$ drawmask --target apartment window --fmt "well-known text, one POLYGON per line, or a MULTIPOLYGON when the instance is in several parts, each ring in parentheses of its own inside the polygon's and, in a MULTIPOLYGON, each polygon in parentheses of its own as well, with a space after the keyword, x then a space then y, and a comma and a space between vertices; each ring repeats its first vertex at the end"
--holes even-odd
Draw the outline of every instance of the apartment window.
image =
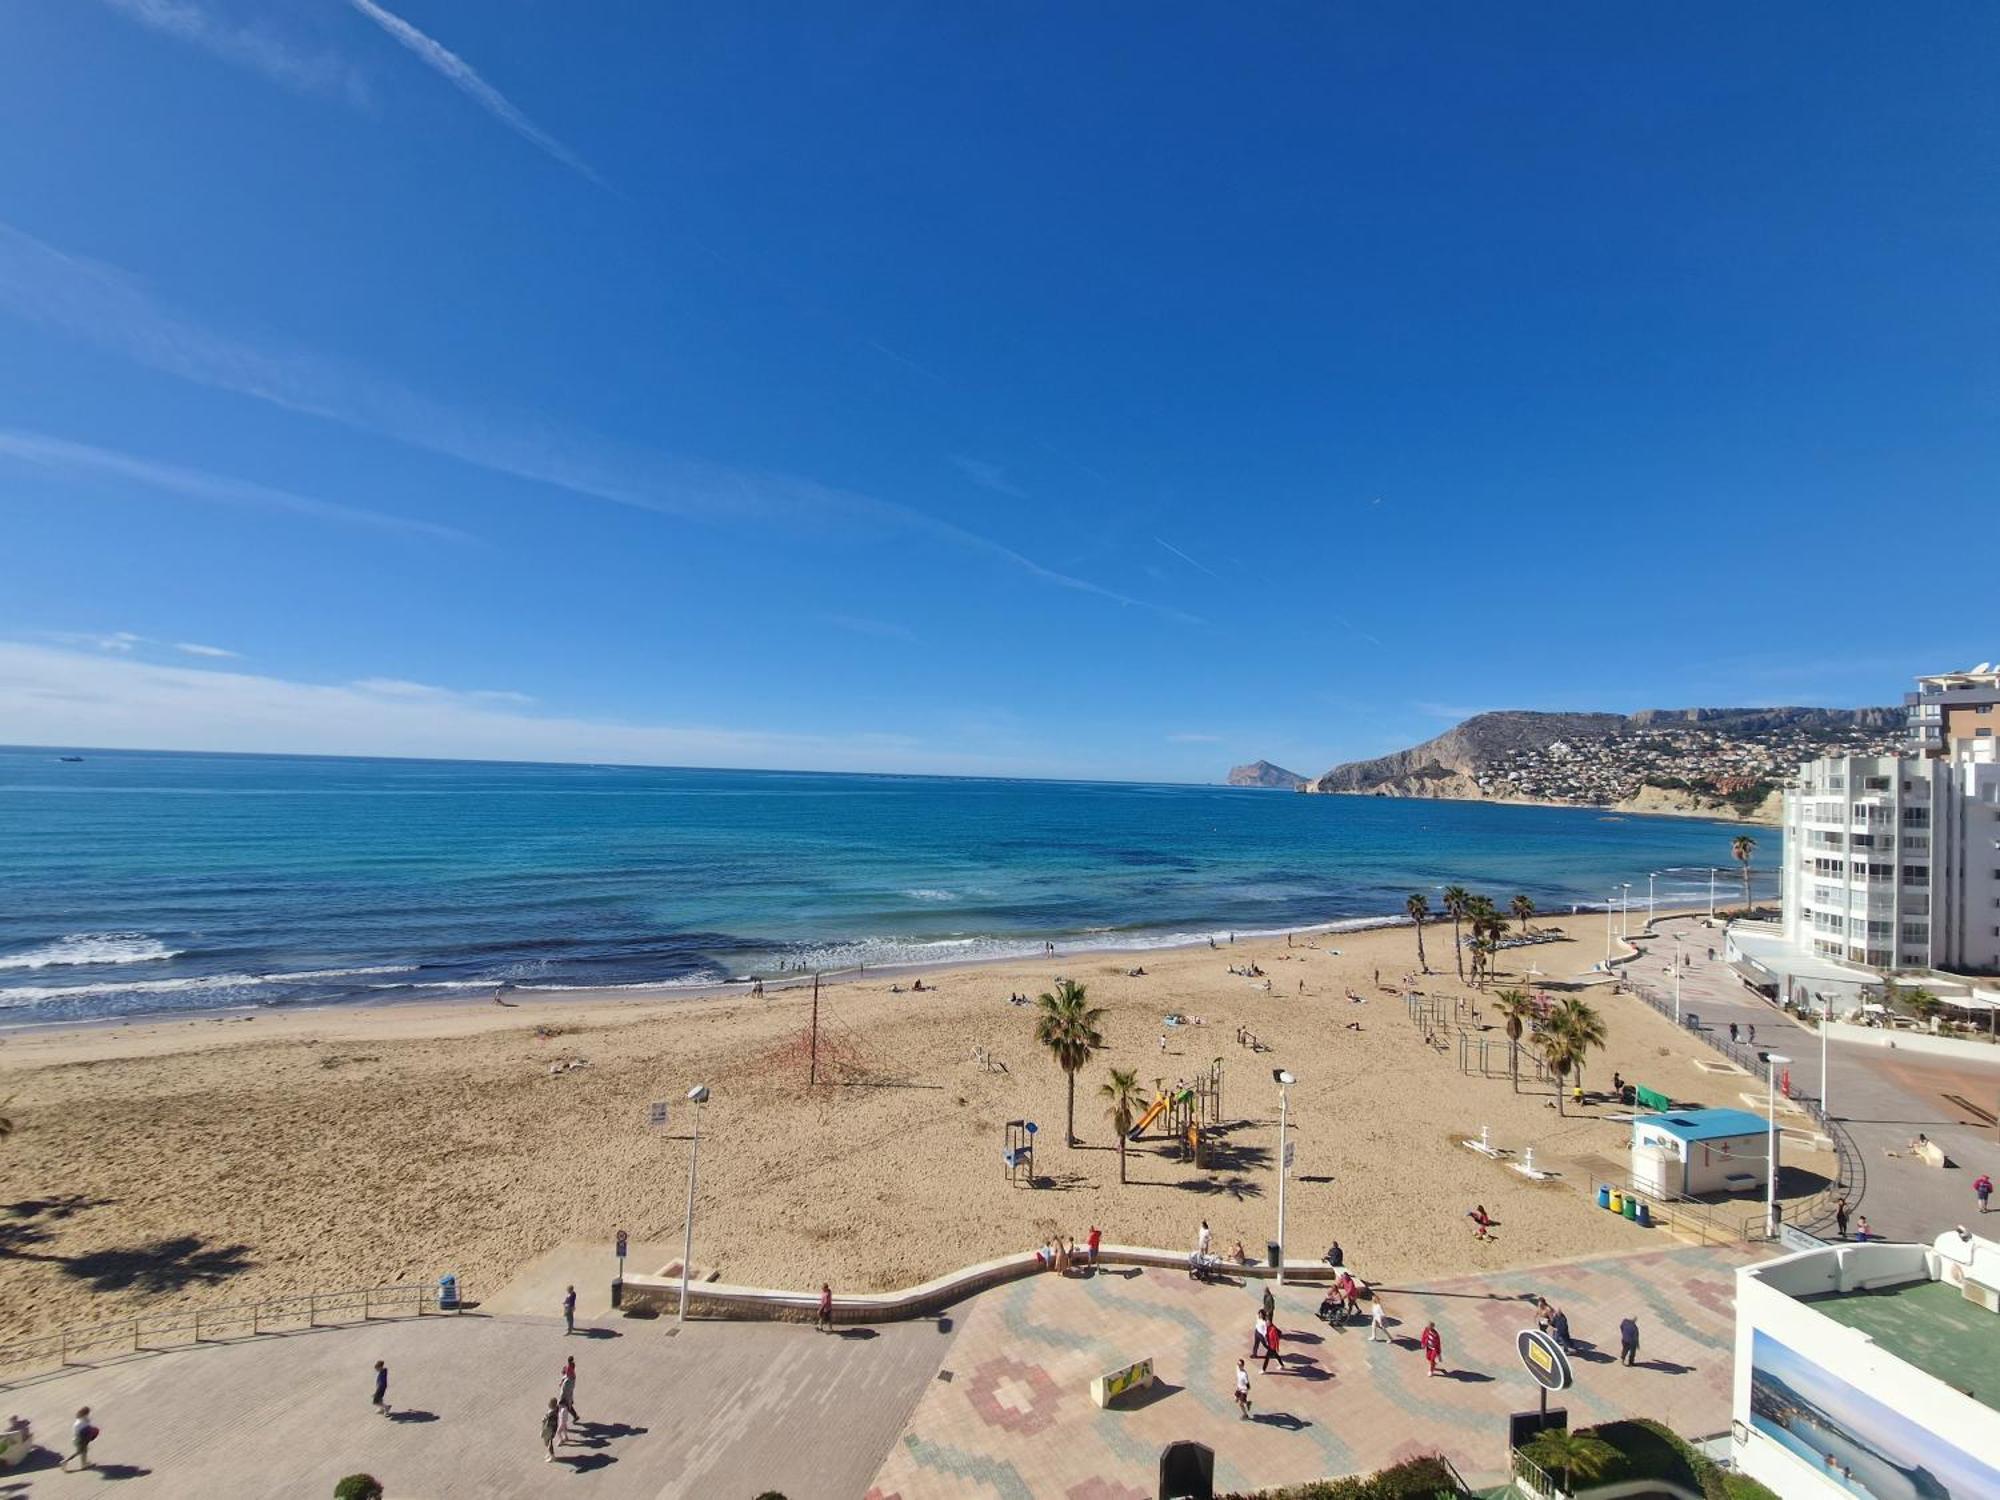
POLYGON ((1887 791, 1890 786, 1890 778, 1885 776, 1870 776, 1865 779, 1863 784, 1864 790, 1873 791, 1887 791))
POLYGON ((1980 715, 1987 715, 1991 713, 1993 709, 1993 704, 1981 704, 1976 706, 1975 712, 1980 715))
POLYGON ((1869 920, 1866 925, 1866 935, 1869 940, 1886 939, 1891 935, 1891 923, 1886 920, 1869 920))
POLYGON ((1842 859, 1821 857, 1814 860, 1813 874, 1820 877, 1842 877, 1845 872, 1845 863, 1842 859))
POLYGON ((1873 848, 1876 844, 1875 836, 1871 834, 1855 834, 1852 839, 1852 846, 1856 848, 1873 848))
POLYGON ((1928 883, 1928 866, 1913 864, 1904 866, 1903 877, 1903 883, 1911 885, 1924 885, 1928 883))
POLYGON ((1923 943, 1927 941, 1928 933, 1927 925, 1922 923, 1903 922, 1901 929, 1901 937, 1904 942, 1923 943))
POLYGON ((1993 728, 1985 726, 1981 726, 1974 729, 1975 737, 1991 737, 1993 734, 1993 728))
POLYGON ((1906 835, 1903 839, 1903 848, 1910 851, 1927 852, 1929 845, 1928 835, 1906 835))
POLYGON ((1928 809, 1920 807, 1907 807, 1902 810, 1902 822, 1906 825, 1925 825, 1928 821, 1928 809))
MULTIPOLYGON (((1815 940, 1814 951, 1820 956, 1829 958, 1838 959, 1843 956, 1843 948, 1841 943, 1834 941, 1815 940)), ((1996 928, 1996 935, 2000 935, 2000 928, 1996 928)))

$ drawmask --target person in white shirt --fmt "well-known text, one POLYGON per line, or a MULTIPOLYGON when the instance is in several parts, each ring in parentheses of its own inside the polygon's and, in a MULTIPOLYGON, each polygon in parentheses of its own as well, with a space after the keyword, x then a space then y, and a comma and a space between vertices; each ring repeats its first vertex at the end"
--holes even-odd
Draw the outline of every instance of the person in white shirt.
POLYGON ((1244 1360, 1239 1359, 1235 1375, 1235 1401, 1239 1407, 1241 1419, 1249 1419, 1251 1410, 1250 1393, 1250 1380, 1244 1360))
POLYGON ((1204 1219, 1201 1223, 1196 1242, 1196 1252, 1205 1258, 1209 1255, 1211 1247, 1211 1231, 1208 1222, 1204 1219))
POLYGON ((1384 1307, 1380 1296, 1376 1295, 1372 1302, 1370 1342, 1387 1342, 1385 1314, 1384 1307))

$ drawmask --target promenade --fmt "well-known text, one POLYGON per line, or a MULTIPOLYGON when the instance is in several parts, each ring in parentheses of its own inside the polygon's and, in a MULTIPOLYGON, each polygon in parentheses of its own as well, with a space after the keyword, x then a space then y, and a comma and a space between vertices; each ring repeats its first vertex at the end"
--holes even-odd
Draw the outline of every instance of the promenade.
MULTIPOLYGON (((1755 1048, 1787 1056, 1793 1096, 1826 1101, 1862 1159, 1865 1178, 1855 1209, 1881 1238, 1926 1240, 1977 1215, 1970 1183, 1983 1171, 2000 1179, 2000 1132, 1958 1108, 1946 1097, 1953 1094, 2000 1113, 2000 1048, 1990 1058, 1946 1059, 1833 1039, 1826 1042, 1827 1079, 1821 1075, 1822 1042, 1817 1027, 1805 1027, 1743 984, 1722 959, 1722 932, 1690 917, 1658 920, 1656 936, 1634 932, 1631 941, 1641 954, 1620 971, 1657 994, 1672 995, 1673 934, 1682 936, 1681 1008, 1698 1016, 1704 1033, 1726 1033, 1730 1024, 1756 1028, 1755 1048), (1906 1147, 1920 1131, 1942 1145, 1953 1165, 1944 1169, 1927 1166, 1908 1153, 1906 1147)), ((1760 1069, 1745 1085, 1760 1112, 1767 1085, 1760 1069)), ((1815 1129, 1805 1117, 1780 1114, 1780 1123, 1815 1129)))
POLYGON ((1180 1270, 1109 1268, 1085 1278, 1035 1277, 968 1300, 943 1319, 824 1334, 800 1325, 708 1324, 614 1318, 567 1338, 556 1319, 511 1315, 437 1316, 217 1344, 65 1372, 8 1390, 5 1408, 29 1416, 43 1440, 66 1438, 69 1414, 88 1403, 103 1429, 96 1478, 40 1470, 0 1477, 0 1495, 70 1495, 112 1479, 120 1496, 328 1495, 343 1473, 371 1471, 395 1500, 413 1497, 587 1495, 612 1500, 781 1492, 793 1500, 978 1496, 985 1500, 1143 1500, 1164 1443, 1192 1436, 1217 1450, 1219 1483, 1249 1488, 1375 1468, 1408 1454, 1440 1448, 1476 1483, 1502 1477, 1505 1413, 1536 1401, 1512 1347, 1538 1292, 1565 1307, 1579 1341, 1578 1386, 1560 1399, 1580 1421, 1646 1413, 1700 1435, 1728 1425, 1731 1273, 1741 1253, 1677 1247, 1662 1234, 1658 1250, 1383 1292, 1395 1342, 1368 1344, 1365 1324, 1337 1332, 1312 1318, 1321 1290, 1297 1285, 1277 1293, 1288 1369, 1254 1370, 1256 1421, 1238 1420, 1229 1383, 1265 1284, 1195 1284, 1180 1270), (542 1460, 537 1429, 564 1355, 578 1359, 581 1439, 553 1467, 542 1460), (1161 1383, 1129 1405, 1101 1412, 1087 1395, 1091 1376, 1150 1356, 1161 1383), (1427 1317, 1443 1332, 1447 1377, 1431 1379, 1413 1342, 1427 1317), (1629 1314, 1642 1325, 1642 1363, 1616 1364, 1617 1322, 1629 1314), (390 1364, 392 1419, 369 1409, 372 1363, 390 1364))

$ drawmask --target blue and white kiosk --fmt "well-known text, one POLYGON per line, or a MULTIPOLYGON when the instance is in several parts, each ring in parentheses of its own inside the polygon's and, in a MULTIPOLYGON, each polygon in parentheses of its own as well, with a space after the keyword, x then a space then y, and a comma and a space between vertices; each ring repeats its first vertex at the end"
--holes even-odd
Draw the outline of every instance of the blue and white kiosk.
POLYGON ((1633 1184, 1644 1194, 1687 1197, 1763 1189, 1768 1177, 1769 1124, 1764 1117, 1741 1109, 1716 1108, 1683 1110, 1635 1116, 1632 1122, 1631 1169, 1633 1184))

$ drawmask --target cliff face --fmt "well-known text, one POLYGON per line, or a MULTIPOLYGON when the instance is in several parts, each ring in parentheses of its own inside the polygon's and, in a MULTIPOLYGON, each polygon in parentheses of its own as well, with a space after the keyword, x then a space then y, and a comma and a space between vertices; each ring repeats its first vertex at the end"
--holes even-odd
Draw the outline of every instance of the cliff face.
POLYGON ((1297 790, 1307 785, 1307 778, 1265 760, 1232 768, 1226 777, 1229 786, 1297 790))
POLYGON ((1623 731, 1629 722, 1624 715, 1543 713, 1524 711, 1501 711, 1476 715, 1443 734, 1414 747, 1372 760, 1344 764, 1320 776, 1311 787, 1316 792, 1382 791, 1388 783, 1399 783, 1412 789, 1384 794, 1430 796, 1467 795, 1462 791, 1449 790, 1452 772, 1466 778, 1516 751, 1543 748, 1560 740, 1597 740, 1623 731), (1437 789, 1417 790, 1427 784, 1437 789))

